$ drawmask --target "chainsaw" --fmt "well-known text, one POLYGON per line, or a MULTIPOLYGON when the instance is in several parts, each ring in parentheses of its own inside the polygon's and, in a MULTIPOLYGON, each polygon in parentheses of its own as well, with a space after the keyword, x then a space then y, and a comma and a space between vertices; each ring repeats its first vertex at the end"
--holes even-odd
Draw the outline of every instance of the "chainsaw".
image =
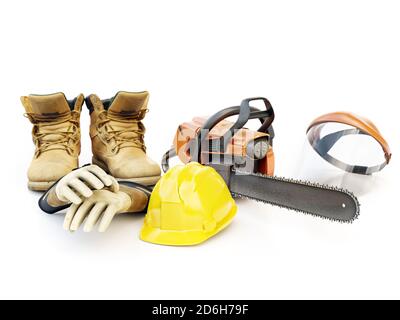
POLYGON ((244 99, 239 106, 229 107, 218 112, 209 118, 196 117, 190 122, 185 122, 179 126, 174 139, 173 147, 163 155, 162 166, 164 173, 169 169, 169 160, 177 155, 184 164, 193 161, 212 167, 222 176, 234 197, 245 198, 340 222, 352 222, 358 217, 360 208, 358 200, 350 191, 330 186, 304 181, 282 178, 274 176, 275 164, 273 146, 274 132, 272 124, 276 115, 271 104, 265 97, 244 99), (257 131, 251 130, 245 127, 249 120, 259 120, 261 125, 257 131), (261 109, 251 106, 255 101, 262 102, 266 109, 261 109), (234 116, 238 119, 234 123, 226 119, 234 116))

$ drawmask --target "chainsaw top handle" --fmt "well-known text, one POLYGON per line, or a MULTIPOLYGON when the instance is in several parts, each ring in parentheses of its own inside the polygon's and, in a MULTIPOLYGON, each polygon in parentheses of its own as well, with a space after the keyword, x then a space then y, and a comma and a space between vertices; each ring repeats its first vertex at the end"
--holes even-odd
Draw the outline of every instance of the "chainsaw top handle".
POLYGON ((225 151, 230 141, 238 129, 239 131, 250 119, 259 119, 262 124, 260 128, 256 131, 261 132, 270 133, 271 139, 271 143, 274 136, 272 127, 271 126, 275 118, 275 114, 272 106, 268 99, 261 97, 256 97, 254 98, 249 98, 242 101, 240 106, 236 106, 223 109, 212 116, 208 119, 192 142, 192 161, 200 162, 201 154, 201 147, 207 137, 209 132, 219 123, 223 120, 231 116, 238 115, 238 119, 224 135, 220 139, 220 151, 225 151), (262 111, 254 107, 249 106, 251 101, 261 101, 265 104, 266 110, 262 111))

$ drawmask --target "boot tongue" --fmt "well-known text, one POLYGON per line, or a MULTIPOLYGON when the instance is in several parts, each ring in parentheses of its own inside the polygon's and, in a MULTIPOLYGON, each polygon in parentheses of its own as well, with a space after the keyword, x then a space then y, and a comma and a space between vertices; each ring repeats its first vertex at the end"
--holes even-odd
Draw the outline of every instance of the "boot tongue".
POLYGON ((38 96, 40 95, 29 95, 28 99, 31 110, 32 113, 45 116, 55 116, 59 114, 63 114, 71 111, 69 105, 65 96, 63 93, 55 93, 57 94, 38 96))
POLYGON ((118 92, 114 98, 108 110, 115 113, 127 114, 131 114, 136 113, 147 108, 147 105, 149 96, 148 92, 133 93, 129 92, 118 92))

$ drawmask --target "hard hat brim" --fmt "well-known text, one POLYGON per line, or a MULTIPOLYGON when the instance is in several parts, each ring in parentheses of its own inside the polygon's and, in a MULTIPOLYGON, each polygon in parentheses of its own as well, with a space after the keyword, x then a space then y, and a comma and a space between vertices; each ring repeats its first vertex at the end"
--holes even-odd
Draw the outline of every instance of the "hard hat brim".
POLYGON ((155 228, 145 223, 141 231, 140 238, 143 241, 155 244, 173 246, 188 246, 197 245, 202 243, 208 239, 212 237, 221 231, 229 225, 232 221, 237 211, 237 206, 233 205, 230 211, 223 220, 222 220, 217 224, 216 228, 211 231, 206 231, 202 230, 196 231, 191 230, 191 231, 163 230, 159 228, 155 228))

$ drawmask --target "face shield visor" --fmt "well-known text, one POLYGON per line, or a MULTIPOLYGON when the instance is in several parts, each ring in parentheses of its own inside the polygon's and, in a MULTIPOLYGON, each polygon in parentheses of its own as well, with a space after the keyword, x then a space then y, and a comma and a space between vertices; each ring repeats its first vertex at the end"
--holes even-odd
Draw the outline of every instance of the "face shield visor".
POLYGON ((303 179, 336 186, 352 190, 359 195, 365 193, 367 184, 368 186, 373 179, 372 175, 380 171, 390 162, 391 154, 389 146, 375 125, 368 119, 349 113, 341 112, 324 115, 318 118, 311 123, 307 131, 307 140, 304 147, 303 153, 303 160, 297 173, 295 174, 296 178, 303 179))

